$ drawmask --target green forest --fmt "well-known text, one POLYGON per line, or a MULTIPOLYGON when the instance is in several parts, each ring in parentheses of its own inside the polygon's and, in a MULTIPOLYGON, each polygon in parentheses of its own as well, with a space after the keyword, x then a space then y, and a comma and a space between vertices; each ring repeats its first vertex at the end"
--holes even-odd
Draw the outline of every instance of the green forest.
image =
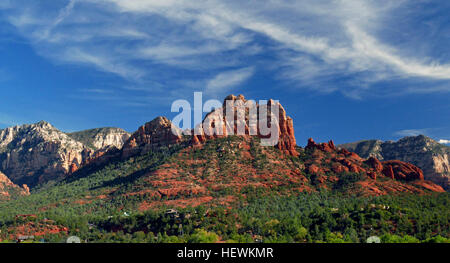
MULTIPOLYGON (((27 219, 10 219, 2 213, 0 221, 3 242, 14 242, 7 238, 11 228, 32 221, 37 223, 48 218, 52 218, 53 224, 65 226, 71 229, 66 233, 51 234, 40 237, 41 242, 64 242, 68 236, 76 235, 84 242, 154 242, 158 243, 239 242, 275 242, 279 243, 290 242, 313 242, 344 243, 365 242, 368 237, 376 235, 385 243, 449 242, 450 227, 449 222, 449 208, 450 196, 446 194, 423 196, 406 195, 402 196, 388 196, 368 198, 354 198, 342 197, 326 192, 314 194, 302 194, 290 197, 268 196, 260 199, 256 191, 246 200, 242 200, 235 208, 229 209, 218 207, 213 208, 200 206, 194 208, 150 210, 142 213, 130 212, 110 214, 107 207, 103 210, 81 216, 77 208, 62 207, 27 219)), ((2 212, 8 209, 2 206, 2 212)), ((89 206, 84 209, 94 208, 89 206)))

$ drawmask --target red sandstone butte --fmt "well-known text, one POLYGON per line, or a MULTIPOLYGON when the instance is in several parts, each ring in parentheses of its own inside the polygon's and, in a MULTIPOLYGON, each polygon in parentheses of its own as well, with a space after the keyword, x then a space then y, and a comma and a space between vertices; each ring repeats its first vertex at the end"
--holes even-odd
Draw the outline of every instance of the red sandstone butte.
MULTIPOLYGON (((224 99, 223 107, 216 109, 208 114, 207 114, 201 125, 196 126, 193 131, 192 144, 197 145, 204 143, 206 140, 223 137, 232 133, 236 134, 238 128, 237 121, 242 121, 237 118, 238 107, 234 107, 233 109, 227 109, 226 101, 232 101, 238 103, 246 103, 247 101, 243 95, 236 96, 230 95, 224 99), (234 123, 226 119, 226 112, 231 110, 234 114, 234 123), (221 129, 223 134, 215 134, 211 131, 221 129), (221 125, 224 127, 221 128, 215 125, 221 125), (221 124, 216 122, 221 119, 221 124), (207 122, 211 120, 211 124, 207 122)), ((299 154, 296 149, 296 142, 295 138, 292 118, 288 117, 285 110, 282 105, 270 99, 266 105, 255 105, 257 109, 257 120, 259 121, 259 114, 264 106, 270 109, 270 106, 274 105, 279 107, 278 123, 272 123, 269 121, 270 125, 277 125, 279 137, 278 138, 278 142, 275 146, 276 148, 285 153, 292 156, 298 156, 299 154)), ((258 127, 249 127, 249 111, 247 108, 244 113, 245 119, 243 124, 245 135, 243 136, 250 136, 250 131, 255 130, 258 137, 263 138, 267 138, 271 135, 262 135, 259 130, 259 122, 256 125, 258 127)), ((268 119, 269 120, 271 119, 269 114, 268 119)))

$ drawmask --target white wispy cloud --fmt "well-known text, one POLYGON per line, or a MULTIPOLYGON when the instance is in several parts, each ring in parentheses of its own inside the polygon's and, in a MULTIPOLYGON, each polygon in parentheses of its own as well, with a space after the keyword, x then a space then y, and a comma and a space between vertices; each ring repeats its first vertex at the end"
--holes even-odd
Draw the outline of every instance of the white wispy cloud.
POLYGON ((450 140, 444 139, 440 139, 439 142, 441 144, 450 144, 450 140))
POLYGON ((141 77, 144 73, 142 70, 122 61, 117 59, 113 59, 109 56, 107 51, 102 51, 94 50, 88 51, 77 48, 68 48, 62 53, 63 55, 60 59, 64 60, 69 63, 77 63, 88 64, 96 67, 101 70, 113 73, 125 78, 132 79, 137 79, 141 77))
POLYGON ((252 76, 254 71, 254 67, 248 67, 240 69, 236 70, 233 70, 222 72, 218 74, 212 79, 208 81, 205 92, 215 94, 219 92, 221 93, 226 92, 230 89, 244 82, 252 76))
POLYGON ((47 38, 51 33, 51 31, 67 18, 69 16, 73 9, 77 0, 69 0, 69 2, 66 6, 62 8, 55 20, 46 27, 41 33, 39 40, 43 40, 47 38))
POLYGON ((413 136, 424 135, 428 133, 429 129, 404 129, 406 130, 401 130, 394 133, 394 135, 399 136, 413 136))
POLYGON ((395 54, 395 50, 380 43, 377 40, 354 25, 349 25, 348 28, 349 33, 353 36, 355 49, 361 57, 373 58, 373 59, 394 67, 398 72, 408 75, 425 77, 439 79, 450 79, 450 64, 441 65, 435 62, 427 64, 413 59, 401 57, 395 54))
MULTIPOLYGON (((19 33, 29 39, 39 54, 57 62, 72 63, 91 66, 135 82, 148 81, 170 83, 170 88, 183 82, 186 87, 191 87, 190 83, 205 84, 207 91, 226 87, 221 81, 231 86, 239 84, 260 69, 272 71, 278 78, 290 82, 294 88, 306 87, 323 92, 339 91, 352 98, 359 99, 369 94, 399 94, 415 92, 449 92, 450 62, 436 53, 427 53, 425 49, 415 52, 434 39, 421 39, 420 43, 396 40, 384 36, 385 32, 391 30, 397 21, 402 21, 415 7, 407 0, 393 1, 383 0, 374 2, 370 0, 324 1, 301 0, 295 1, 237 1, 199 0, 195 1, 175 0, 72 0, 60 1, 52 8, 29 1, 22 0, 12 1, 1 2, 0 8, 8 8, 7 20, 16 27, 19 33), (398 79, 411 80, 412 85, 390 89, 374 89, 378 82, 398 79), (270 63, 251 63, 252 55, 271 54, 270 63), (173 67, 182 68, 190 73, 182 75, 182 79, 169 73, 173 67), (231 79, 226 76, 228 68, 247 68, 245 72, 234 72, 231 79), (212 72, 221 72, 212 80, 208 79, 212 72), (426 87, 413 85, 424 81, 428 81, 426 87), (343 83, 336 84, 336 77, 343 83), (267 43, 261 44, 261 37, 267 43)), ((442 43, 442 50, 450 43, 442 43)))

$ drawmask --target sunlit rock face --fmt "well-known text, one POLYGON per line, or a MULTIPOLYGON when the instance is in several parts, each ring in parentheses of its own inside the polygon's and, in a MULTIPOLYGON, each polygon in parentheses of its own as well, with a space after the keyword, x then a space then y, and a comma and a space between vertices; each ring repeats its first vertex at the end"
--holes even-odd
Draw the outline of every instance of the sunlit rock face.
POLYGON ((71 134, 67 134, 57 129, 47 122, 43 121, 35 124, 16 126, 0 130, 0 170, 13 182, 19 185, 26 184, 32 187, 45 182, 61 178, 75 171, 84 163, 95 155, 96 151, 101 151, 111 146, 121 146, 129 136, 125 133, 113 129, 111 132, 104 131, 96 136, 86 145, 82 142, 75 139, 71 134))
POLYGON ((78 141, 83 143, 86 146, 95 150, 99 150, 113 146, 119 149, 121 149, 127 140, 130 138, 131 134, 122 129, 118 128, 113 128, 109 127, 107 128, 99 128, 76 132, 68 134, 69 136, 78 141))
POLYGON ((405 162, 411 163, 422 169, 425 179, 433 182, 441 186, 448 191, 450 190, 450 147, 440 144, 432 139, 422 135, 417 136, 406 137, 396 142, 388 141, 389 142, 384 142, 377 140, 370 140, 340 145, 340 147, 353 151, 365 158, 372 156, 376 157, 381 160, 399 160, 405 162))
POLYGON ((21 187, 15 184, 5 175, 1 172, 0 173, 0 201, 9 200, 16 197, 28 195, 30 194, 29 189, 27 185, 24 185, 21 187))
POLYGON ((298 156, 296 141, 294 133, 293 122, 292 118, 286 115, 286 112, 282 105, 270 99, 266 105, 259 105, 255 103, 256 114, 254 117, 256 121, 253 128, 250 121, 250 113, 248 108, 243 110, 240 106, 244 105, 248 106, 247 101, 243 95, 229 95, 224 100, 222 108, 216 109, 208 114, 203 122, 203 126, 197 126, 194 130, 195 135, 192 138, 192 144, 197 145, 203 143, 207 140, 226 136, 232 134, 236 134, 242 136, 258 136, 262 138, 270 137, 271 134, 265 135, 261 134, 259 122, 263 106, 268 110, 267 121, 270 125, 275 125, 277 130, 278 137, 274 146, 286 154, 294 156, 298 156), (271 106, 277 107, 278 111, 278 115, 274 122, 273 124, 271 120, 272 113, 270 112, 271 106), (209 125, 204 124, 209 120, 221 120, 220 125, 222 127, 215 127, 216 123, 209 125), (230 120, 226 118, 227 112, 234 112, 234 119, 230 120), (238 133, 239 122, 242 122, 242 125, 244 134, 238 133), (227 101, 233 102, 233 108, 228 110, 227 106, 227 101), (219 129, 223 130, 221 134, 214 133, 211 129, 219 129), (255 134, 251 133, 252 130, 256 131, 255 134), (242 116, 245 118, 240 118, 237 116, 242 116))
POLYGON ((172 130, 172 122, 165 117, 158 117, 153 120, 140 127, 135 133, 134 132, 124 145, 122 151, 122 157, 125 158, 137 154, 144 154, 152 150, 165 146, 167 147, 181 142, 183 138, 181 134, 181 130, 175 133, 172 130))

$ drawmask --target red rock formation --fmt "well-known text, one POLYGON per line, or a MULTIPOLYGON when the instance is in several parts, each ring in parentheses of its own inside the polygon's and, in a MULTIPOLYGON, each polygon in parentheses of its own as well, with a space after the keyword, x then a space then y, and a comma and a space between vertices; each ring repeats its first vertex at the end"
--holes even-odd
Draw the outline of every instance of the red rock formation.
POLYGON ((374 157, 370 157, 367 161, 363 162, 365 163, 375 170, 375 171, 379 173, 380 172, 383 170, 383 165, 378 159, 374 157))
POLYGON ((394 178, 398 180, 405 180, 409 181, 412 180, 424 180, 424 176, 422 170, 419 168, 411 164, 400 161, 394 160, 392 161, 388 161, 382 162, 383 166, 384 167, 383 172, 387 177, 394 178))
POLYGON ((268 114, 271 114, 270 106, 274 105, 279 107, 278 123, 271 123, 270 115, 268 117, 268 126, 277 125, 278 129, 278 141, 275 146, 276 148, 289 155, 298 156, 299 154, 296 149, 296 142, 295 138, 292 118, 288 117, 285 110, 282 105, 271 100, 268 101, 267 105, 255 105, 257 112, 257 120, 256 127, 250 127, 249 114, 249 108, 239 107, 242 106, 247 102, 243 95, 236 96, 230 95, 225 98, 222 108, 216 109, 207 115, 201 124, 196 127, 193 131, 192 144, 197 145, 204 143, 206 140, 223 137, 229 134, 237 134, 239 120, 244 122, 243 125, 245 136, 256 135, 262 138, 269 138, 271 134, 263 136, 259 130, 259 115, 263 107, 267 107, 268 114), (234 122, 226 118, 227 111, 232 111, 234 114, 234 122), (227 109, 227 101, 232 101, 234 106, 233 109, 227 109), (244 120, 238 118, 238 112, 242 111, 243 108, 243 111, 244 120), (213 133, 214 130, 218 131, 222 130, 222 134, 213 133), (216 125, 221 125, 224 127, 222 128, 216 125), (256 134, 251 134, 254 130, 256 134))
POLYGON ((4 199, 8 199, 12 196, 16 195, 21 196, 29 195, 30 193, 28 186, 25 184, 21 187, 13 183, 6 175, 1 172, 0 173, 0 200, 4 199))
MULTIPOLYGON (((375 180, 378 177, 383 175, 389 178, 404 181, 419 180, 423 182, 424 178, 422 170, 411 164, 399 161, 390 161, 380 162, 376 157, 371 157, 366 160, 363 159, 356 154, 345 149, 341 149, 337 150, 334 145, 333 141, 317 144, 314 140, 310 138, 307 144, 306 149, 313 152, 311 154, 314 158, 314 163, 319 164, 324 161, 330 163, 331 161, 331 167, 330 171, 337 173, 351 172, 358 173, 366 173, 371 178, 375 180), (332 158, 331 160, 326 160, 327 158, 324 153, 331 154, 332 158), (369 168, 365 168, 364 164, 366 164, 369 168)), ((306 171, 311 173, 317 170, 324 170, 326 173, 328 168, 321 168, 320 166, 315 169, 306 171)))
POLYGON ((318 144, 311 138, 308 139, 308 145, 307 143, 306 149, 313 149, 311 150, 317 149, 321 150, 321 151, 330 153, 336 151, 336 148, 333 141, 331 140, 327 143, 322 143, 318 144))
POLYGON ((351 172, 358 173, 366 171, 358 165, 353 163, 352 162, 349 166, 350 173, 351 172))
POLYGON ((348 149, 343 148, 338 151, 338 152, 343 154, 347 156, 351 154, 352 153, 347 150, 348 149))
POLYGON ((293 122, 292 118, 286 116, 286 113, 284 109, 280 103, 279 108, 280 109, 279 116, 279 138, 278 143, 276 146, 276 148, 290 155, 294 156, 298 156, 299 154, 296 149, 296 145, 297 146, 295 137, 294 133, 293 122))
POLYGON ((309 138, 307 144, 306 149, 313 149, 317 147, 317 145, 313 139, 311 138, 309 138))
POLYGON ((421 186, 431 191, 436 192, 442 192, 440 193, 446 192, 442 187, 430 181, 417 181, 413 183, 420 186, 421 186))
POLYGON ((143 154, 159 147, 173 145, 178 143, 182 141, 181 130, 176 128, 177 134, 172 133, 172 124, 167 118, 163 117, 158 117, 153 120, 140 127, 128 140, 123 147, 123 157, 126 158, 135 154, 139 153, 143 154))
POLYGON ((348 167, 345 166, 339 163, 334 163, 333 162, 332 167, 333 172, 340 174, 341 173, 345 173, 349 172, 349 171, 348 167))
POLYGON ((308 171, 309 174, 318 174, 320 172, 320 168, 317 165, 313 164, 309 166, 307 171, 308 171))
POLYGON ((374 180, 378 179, 377 178, 377 173, 370 171, 367 173, 368 176, 374 180))
POLYGON ((153 120, 138 128, 138 130, 127 140, 122 149, 112 146, 95 151, 86 149, 81 153, 83 161, 79 167, 72 164, 71 169, 72 169, 72 173, 76 171, 81 167, 93 165, 94 166, 107 163, 111 160, 119 158, 125 159, 137 154, 143 154, 161 147, 170 147, 183 141, 182 133, 180 129, 176 127, 172 127, 172 123, 165 117, 158 117, 153 120), (171 130, 174 129, 175 133, 171 130))
POLYGON ((386 166, 382 169, 384 170, 382 171, 385 176, 391 178, 391 179, 395 179, 394 171, 393 170, 392 166, 386 166))
POLYGON ((328 143, 329 147, 333 150, 336 150, 335 144, 334 144, 333 140, 330 140, 328 143))

